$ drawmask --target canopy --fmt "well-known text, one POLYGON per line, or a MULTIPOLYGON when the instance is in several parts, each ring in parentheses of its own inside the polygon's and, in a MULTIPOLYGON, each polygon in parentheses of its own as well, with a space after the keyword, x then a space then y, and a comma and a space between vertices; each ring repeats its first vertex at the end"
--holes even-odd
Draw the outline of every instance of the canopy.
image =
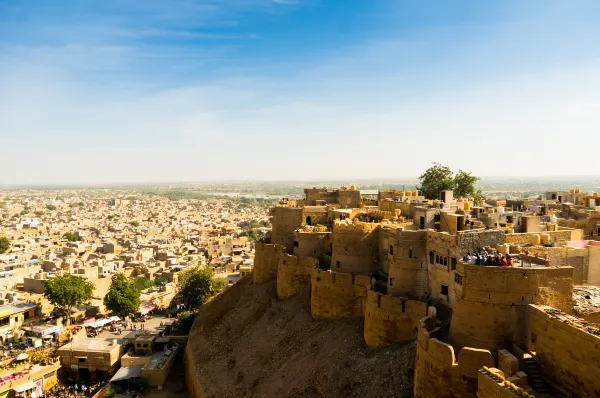
POLYGON ((114 382, 127 380, 133 378, 140 378, 141 376, 143 365, 138 365, 134 366, 126 367, 121 367, 115 374, 111 379, 110 382, 114 382))
POLYGON ((113 322, 110 318, 104 318, 106 319, 101 319, 94 322, 90 322, 83 325, 87 327, 98 328, 104 326, 113 322))
POLYGON ((144 315, 151 311, 155 309, 155 305, 153 303, 146 301, 142 303, 139 308, 139 312, 144 315))
POLYGON ((36 388, 36 384, 34 382, 30 381, 23 383, 12 388, 16 392, 21 392, 30 390, 36 388))
POLYGON ((28 359, 29 357, 27 353, 23 353, 19 354, 15 359, 20 361, 28 359))
POLYGON ((117 316, 110 316, 112 317, 108 318, 111 322, 118 322, 122 320, 117 316))

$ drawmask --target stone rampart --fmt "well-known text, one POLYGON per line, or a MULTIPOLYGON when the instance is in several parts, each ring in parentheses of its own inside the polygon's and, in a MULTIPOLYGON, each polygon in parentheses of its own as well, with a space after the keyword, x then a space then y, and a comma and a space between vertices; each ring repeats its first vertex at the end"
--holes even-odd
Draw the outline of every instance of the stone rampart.
POLYGON ((490 351, 466 347, 460 350, 457 361, 453 347, 431 336, 436 333, 436 329, 429 331, 427 324, 431 324, 431 318, 425 317, 418 330, 417 347, 417 354, 415 370, 414 397, 419 398, 437 397, 441 398, 468 397, 476 397, 478 370, 485 366, 494 367, 494 360, 490 351))
POLYGON ((567 396, 588 397, 596 397, 600 396, 600 352, 600 328, 577 318, 565 314, 550 307, 529 305, 528 310, 528 347, 535 352, 548 381, 567 396))
POLYGON ((255 248, 255 255, 253 273, 253 280, 255 284, 261 284, 276 278, 279 261, 285 252, 285 247, 281 245, 256 243, 255 248))
POLYGON ((294 235, 295 230, 301 227, 302 223, 305 222, 303 215, 303 208, 299 207, 276 206, 270 209, 271 215, 271 222, 272 226, 271 239, 271 243, 285 246, 287 252, 291 254, 293 249, 294 235))
POLYGON ((331 238, 333 251, 332 258, 331 267, 333 271, 355 274, 369 275, 376 271, 379 267, 379 224, 373 223, 367 223, 355 221, 352 223, 345 221, 336 221, 333 230, 331 238))
POLYGON ((535 268, 487 267, 461 264, 457 272, 462 275, 462 284, 455 289, 455 302, 449 337, 450 343, 456 347, 470 346, 484 349, 495 350, 502 348, 505 344, 515 342, 522 345, 526 336, 525 326, 526 306, 533 303, 541 303, 559 308, 572 307, 573 286, 572 281, 573 269, 569 267, 561 268, 535 268))
POLYGON ((418 327, 422 318, 426 316, 427 308, 425 302, 409 300, 396 297, 388 296, 372 291, 368 291, 367 295, 364 325, 364 337, 367 344, 371 346, 379 346, 388 345, 399 342, 403 342, 412 340, 416 338, 418 327))
POLYGON ((312 285, 311 296, 311 313, 314 319, 339 319, 363 316, 365 302, 370 283, 369 277, 360 275, 354 276, 350 274, 316 270, 313 273, 311 281, 312 285))
POLYGON ((240 280, 235 284, 227 289, 205 304, 199 309, 190 332, 187 345, 184 352, 184 370, 188 396, 192 398, 205 398, 204 390, 200 382, 194 354, 199 348, 197 345, 198 339, 194 338, 213 325, 238 303, 243 292, 252 282, 252 278, 248 275, 240 280))
POLYGON ((288 298, 298 293, 304 288, 310 284, 313 271, 318 267, 318 260, 311 257, 300 257, 284 254, 280 258, 277 275, 277 294, 280 299, 288 298))

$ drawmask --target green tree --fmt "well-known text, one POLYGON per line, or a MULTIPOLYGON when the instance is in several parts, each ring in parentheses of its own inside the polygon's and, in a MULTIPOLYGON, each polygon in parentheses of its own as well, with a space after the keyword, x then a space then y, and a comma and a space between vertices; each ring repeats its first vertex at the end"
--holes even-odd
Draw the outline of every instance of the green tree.
POLYGON ((472 173, 461 170, 460 169, 454 178, 454 196, 458 198, 459 197, 464 197, 471 196, 475 195, 475 183, 480 179, 472 175, 472 173))
POLYGON ((446 190, 453 190, 455 183, 452 170, 446 166, 441 165, 440 163, 434 162, 432 166, 423 173, 419 178, 421 186, 418 188, 427 199, 439 199, 441 191, 446 190))
POLYGON ((64 238, 71 242, 81 241, 79 235, 76 234, 71 232, 68 232, 63 235, 64 238))
POLYGON ((128 223, 130 224, 130 225, 134 227, 139 227, 140 224, 139 221, 135 220, 128 223))
POLYGON ((153 281, 156 286, 163 286, 169 283, 169 279, 167 277, 161 276, 163 277, 158 277, 153 280, 155 281, 153 281))
POLYGON ((257 231, 254 229, 248 229, 250 230, 243 231, 238 235, 241 237, 246 236, 250 240, 254 241, 258 241, 259 239, 259 237, 257 231))
POLYGON ((139 291, 141 291, 149 288, 154 286, 155 285, 154 281, 144 277, 138 277, 133 281, 135 288, 139 291))
POLYGON ((140 293, 133 282, 129 281, 123 273, 115 273, 111 279, 111 284, 108 292, 104 298, 104 306, 111 311, 124 315, 137 312, 141 303, 140 293))
POLYGON ((187 335, 190 331, 197 313, 189 311, 185 311, 179 314, 178 318, 173 325, 174 329, 176 329, 179 334, 183 335, 187 335))
POLYGON ((29 213, 29 209, 28 208, 24 208, 20 213, 20 215, 27 215, 29 213))
POLYGON ((0 254, 3 254, 7 252, 10 248, 11 247, 10 242, 7 237, 1 237, 0 240, 0 254))
POLYGON ((109 220, 113 220, 114 219, 114 215, 108 215, 107 218, 109 220))
POLYGON ((474 203, 475 206, 481 206, 483 203, 484 198, 481 190, 477 190, 473 195, 474 203))
POLYGON ((52 205, 50 204, 46 206, 47 210, 53 211, 57 209, 55 205, 52 205))
POLYGON ((215 277, 212 269, 208 267, 194 267, 180 272, 178 282, 179 292, 185 304, 193 308, 197 308, 206 302, 212 296, 220 292, 224 286, 224 278, 215 277))
POLYGON ((44 285, 44 296, 56 307, 63 309, 67 314, 67 324, 70 323, 71 312, 73 307, 81 305, 92 297, 93 292, 95 288, 94 284, 85 278, 80 276, 73 276, 68 274, 47 280, 44 285))

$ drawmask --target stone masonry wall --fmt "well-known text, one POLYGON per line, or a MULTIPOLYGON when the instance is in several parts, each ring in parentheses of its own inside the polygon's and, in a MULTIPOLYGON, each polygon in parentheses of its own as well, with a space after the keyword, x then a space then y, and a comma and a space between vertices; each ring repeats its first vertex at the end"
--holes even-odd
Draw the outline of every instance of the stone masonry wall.
POLYGON ((424 302, 404 299, 380 294, 370 290, 367 295, 364 325, 364 337, 367 344, 371 346, 379 346, 408 341, 415 339, 420 321, 426 314, 427 308, 424 302))
POLYGON ((336 221, 333 229, 332 236, 333 251, 331 265, 332 271, 350 273, 356 275, 360 274, 365 275, 370 275, 379 269, 379 224, 365 223, 361 222, 349 223, 336 221))
POLYGON ((585 324, 580 325, 571 321, 572 317, 567 317, 548 307, 535 306, 531 305, 528 309, 528 333, 529 347, 536 352, 544 373, 548 376, 548 380, 561 390, 566 396, 589 397, 596 397, 600 396, 600 347, 600 329, 594 328, 596 334, 589 333, 586 329, 585 324))
POLYGON ((425 326, 431 318, 425 318, 419 329, 417 343, 417 353, 415 369, 414 396, 418 398, 429 398, 433 397, 440 398, 476 398, 478 370, 485 366, 494 367, 494 360, 491 351, 471 348, 463 348, 459 353, 457 362, 452 346, 444 343, 436 338, 431 337, 429 330, 425 326))
POLYGON ((350 274, 316 270, 313 274, 311 281, 312 285, 311 296, 311 313, 314 319, 339 319, 363 316, 364 312, 365 301, 370 284, 369 277, 360 275, 354 276, 350 274))
POLYGON ((285 247, 281 245, 256 243, 255 248, 255 255, 253 273, 253 280, 255 284, 261 284, 276 278, 279 261, 285 252, 285 247))
POLYGON ((318 260, 310 257, 300 257, 284 254, 280 259, 278 267, 277 278, 277 294, 280 299, 288 298, 298 293, 304 288, 310 284, 312 275, 318 265, 318 260))

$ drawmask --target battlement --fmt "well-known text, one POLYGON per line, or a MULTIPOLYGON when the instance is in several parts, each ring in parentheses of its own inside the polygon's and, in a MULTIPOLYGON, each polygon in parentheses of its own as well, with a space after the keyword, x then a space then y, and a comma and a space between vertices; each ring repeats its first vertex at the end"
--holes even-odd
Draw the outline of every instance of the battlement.
POLYGON ((420 324, 420 320, 426 315, 427 307, 424 302, 410 300, 403 298, 388 296, 372 291, 368 291, 367 295, 365 313, 364 337, 367 344, 373 346, 389 345, 394 343, 408 341, 415 339, 417 334, 417 328, 420 324))
POLYGON ((507 380, 503 372, 496 368, 483 367, 483 368, 479 370, 477 380, 478 389, 477 393, 479 398, 513 398, 517 397, 534 398, 536 396, 530 393, 531 389, 525 389, 516 384, 517 380, 507 380))
POLYGON ((356 220, 351 221, 349 220, 334 220, 334 232, 353 231, 359 231, 363 233, 368 233, 373 231, 380 226, 378 223, 371 223, 363 222, 356 220))
POLYGON ((277 275, 277 294, 279 298, 284 299, 299 293, 302 289, 310 284, 313 271, 318 267, 318 260, 311 257, 301 257, 285 254, 279 260, 277 275))
POLYGON ((285 252, 285 248, 283 245, 255 243, 255 255, 253 273, 253 282, 256 284, 264 283, 276 278, 279 261, 285 252))
POLYGON ((458 235, 452 235, 446 232, 439 232, 432 230, 427 230, 427 240, 428 244, 434 244, 448 246, 454 246, 458 245, 459 241, 458 235))
POLYGON ((432 334, 437 334, 440 329, 434 328, 432 318, 424 317, 418 330, 417 347, 417 355, 415 377, 415 397, 421 398, 438 397, 475 396, 476 390, 476 382, 478 375, 478 370, 484 367, 493 367, 495 363, 491 351, 466 347, 460 350, 457 361, 453 347, 433 337, 432 334))
POLYGON ((360 275, 354 275, 347 273, 338 273, 330 271, 314 270, 312 277, 312 284, 322 286, 333 285, 341 287, 353 287, 351 286, 366 288, 370 287, 370 279, 368 276, 360 275))
POLYGON ((363 316, 365 301, 370 283, 369 277, 361 275, 354 276, 350 274, 327 271, 322 271, 317 269, 313 271, 311 282, 312 286, 311 297, 311 312, 314 319, 338 319, 363 316))

